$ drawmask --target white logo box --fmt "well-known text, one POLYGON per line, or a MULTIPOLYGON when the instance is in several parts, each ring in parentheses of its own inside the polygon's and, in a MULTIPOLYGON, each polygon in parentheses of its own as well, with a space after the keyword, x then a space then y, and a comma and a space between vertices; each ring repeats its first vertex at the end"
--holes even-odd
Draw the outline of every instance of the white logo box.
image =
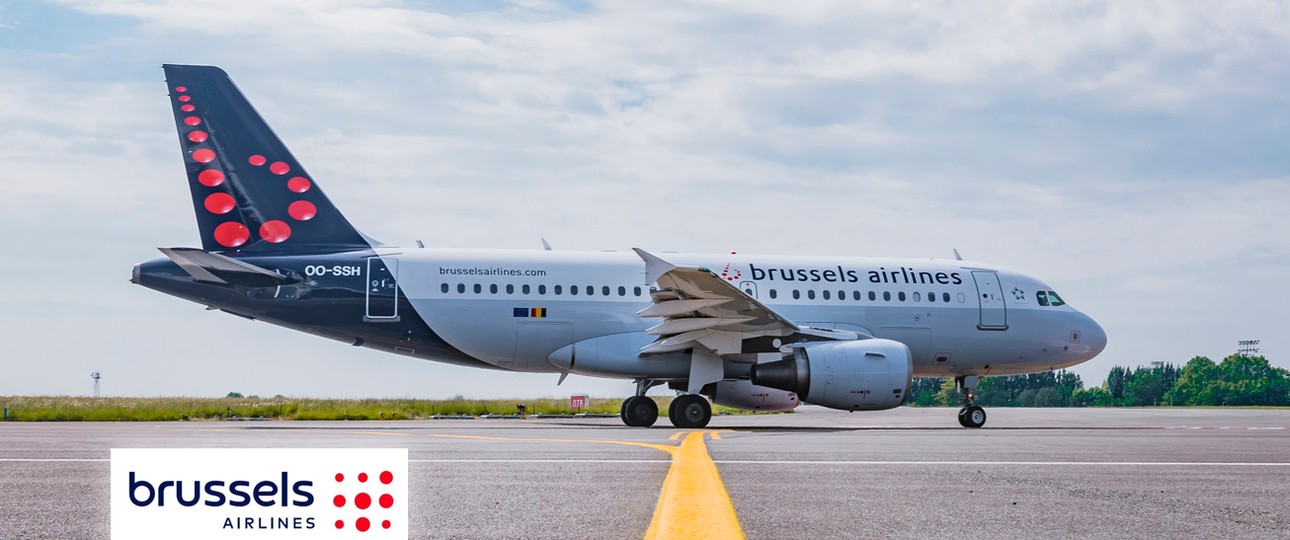
POLYGON ((408 535, 408 449, 273 449, 111 449, 111 531, 113 540, 233 539, 406 539, 408 535))

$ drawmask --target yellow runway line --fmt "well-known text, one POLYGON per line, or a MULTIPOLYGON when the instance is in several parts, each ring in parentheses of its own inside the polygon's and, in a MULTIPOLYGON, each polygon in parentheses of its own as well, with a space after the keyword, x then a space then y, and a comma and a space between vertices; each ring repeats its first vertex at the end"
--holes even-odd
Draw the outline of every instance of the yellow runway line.
POLYGON ((682 431, 681 432, 677 432, 673 434, 669 437, 669 440, 677 440, 683 435, 687 433, 682 431))
POLYGON ((672 463, 664 482, 651 524, 645 535, 645 540, 666 539, 744 539, 744 534, 739 524, 736 512, 713 461, 707 452, 703 430, 688 434, 673 454, 672 463))

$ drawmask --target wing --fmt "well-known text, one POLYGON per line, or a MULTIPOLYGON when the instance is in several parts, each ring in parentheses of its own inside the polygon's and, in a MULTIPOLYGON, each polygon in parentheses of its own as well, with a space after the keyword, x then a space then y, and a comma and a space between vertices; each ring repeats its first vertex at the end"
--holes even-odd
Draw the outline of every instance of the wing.
POLYGON ((794 323, 705 268, 676 266, 643 250, 633 249, 646 262, 647 280, 658 284, 658 289, 651 293, 653 304, 637 313, 641 318, 662 318, 662 322, 645 332, 658 338, 641 350, 641 354, 656 354, 703 347, 718 355, 776 352, 783 343, 818 340, 853 340, 862 337, 852 332, 804 327, 794 323))

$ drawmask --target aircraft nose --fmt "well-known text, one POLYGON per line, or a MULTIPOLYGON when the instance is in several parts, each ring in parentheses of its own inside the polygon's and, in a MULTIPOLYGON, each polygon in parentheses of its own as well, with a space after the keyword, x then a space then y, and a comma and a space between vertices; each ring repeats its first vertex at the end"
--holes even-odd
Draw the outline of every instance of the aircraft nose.
POLYGON ((1105 330, 1092 318, 1085 315, 1084 334, 1085 343, 1089 345, 1091 349, 1089 353, 1088 359, 1094 358, 1104 350, 1107 343, 1107 336, 1105 330))

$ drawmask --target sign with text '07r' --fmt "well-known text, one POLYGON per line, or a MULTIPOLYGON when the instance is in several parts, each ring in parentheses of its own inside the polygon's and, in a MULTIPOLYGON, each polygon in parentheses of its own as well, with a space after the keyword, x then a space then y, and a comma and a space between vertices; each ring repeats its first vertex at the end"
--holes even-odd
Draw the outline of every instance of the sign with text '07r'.
POLYGON ((111 531, 113 539, 292 539, 406 539, 408 535, 408 449, 274 449, 112 449, 111 454, 111 531))

